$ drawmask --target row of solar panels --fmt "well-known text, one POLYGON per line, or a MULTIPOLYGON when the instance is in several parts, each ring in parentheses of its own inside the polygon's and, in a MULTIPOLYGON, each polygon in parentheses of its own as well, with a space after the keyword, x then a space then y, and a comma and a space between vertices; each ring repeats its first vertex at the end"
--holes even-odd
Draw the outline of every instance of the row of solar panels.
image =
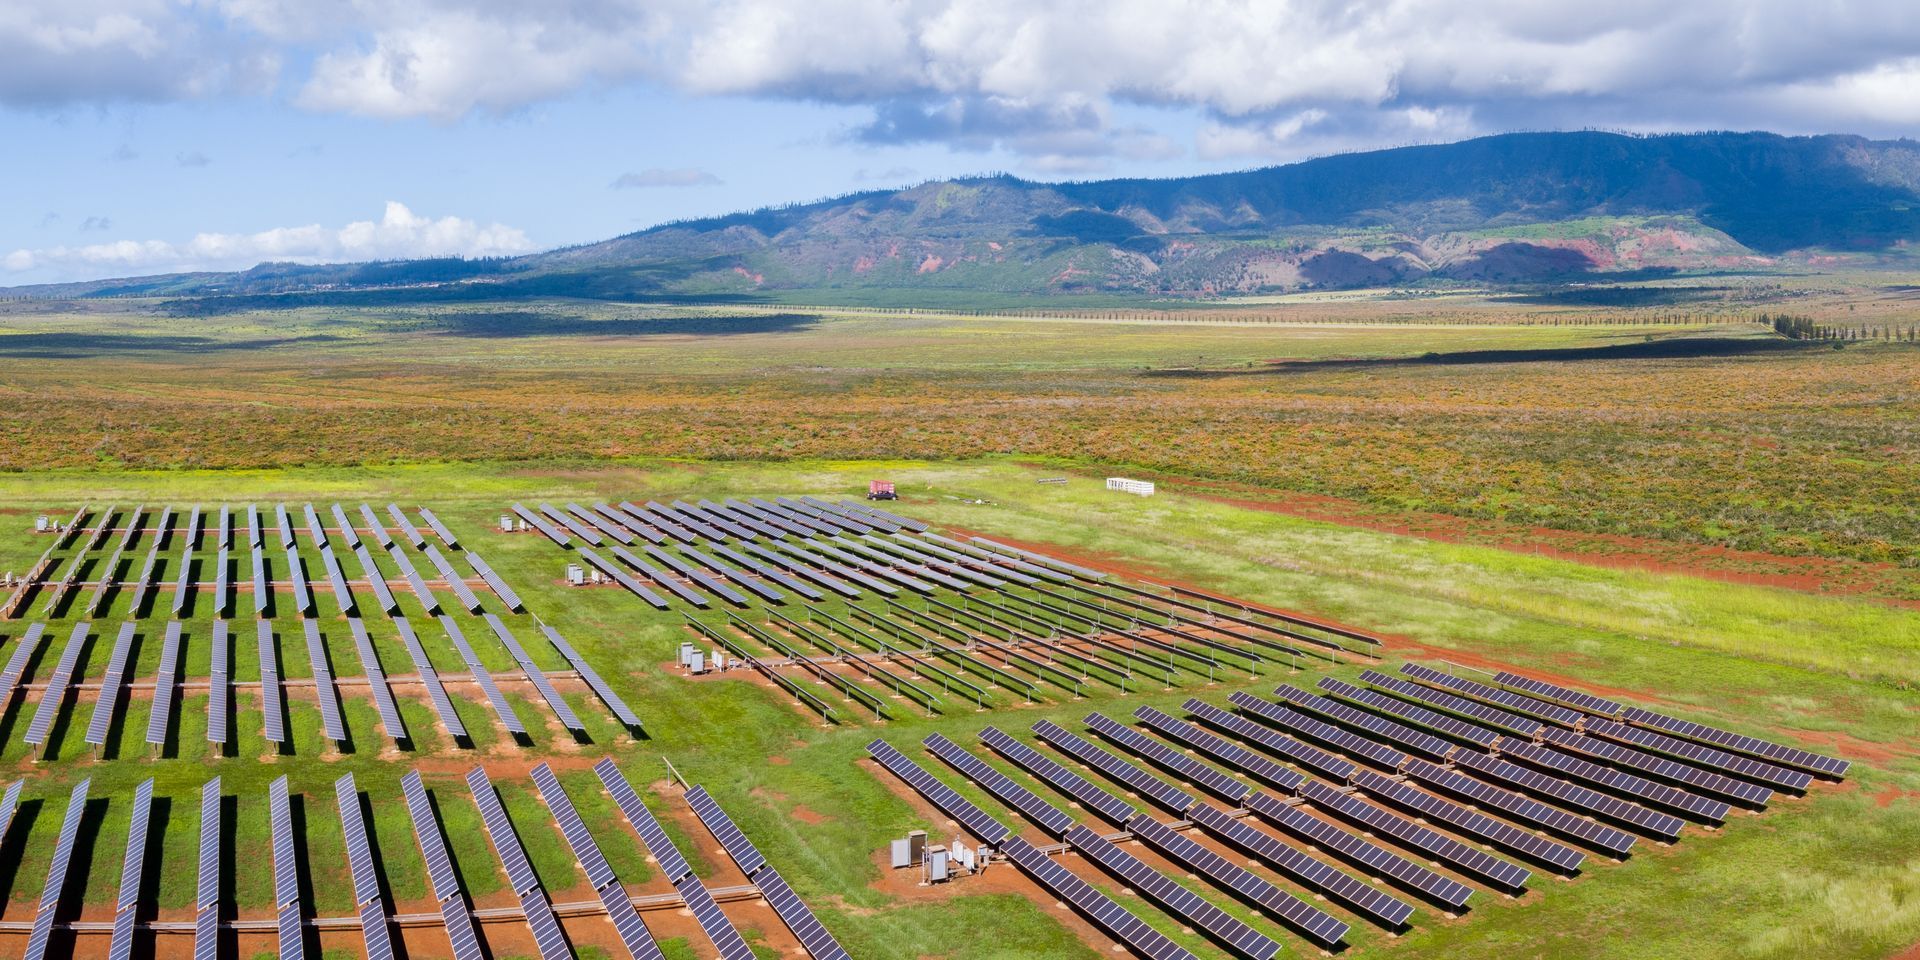
MULTIPOLYGON (((23 741, 31 747, 44 747, 73 689, 92 635, 91 621, 74 625, 37 702, 23 741)), ((127 621, 118 632, 85 729, 84 743, 101 748, 110 736, 112 720, 128 688, 130 659, 140 627, 127 621)), ((174 621, 165 626, 145 738, 153 748, 164 747, 170 735, 181 678, 183 625, 174 621)), ((410 739, 384 668, 365 623, 350 617, 347 623, 361 671, 385 733, 399 743, 410 739)), ((317 621, 303 618, 301 625, 324 731, 336 744, 349 742, 326 637, 317 621)), ((264 737, 277 745, 291 742, 285 722, 279 645, 271 621, 256 621, 256 646, 261 678, 264 737)), ((207 740, 215 745, 228 742, 232 703, 230 626, 225 620, 211 626, 207 740)), ((440 721, 456 742, 470 738, 428 653, 407 618, 397 616, 391 621, 440 721)), ((437 620, 506 730, 524 737, 528 731, 455 621, 443 614, 437 620)), ((584 734, 584 724, 504 623, 489 613, 485 621, 565 727, 584 734)), ((541 631, 628 730, 639 728, 639 718, 557 630, 543 624, 541 631)), ((46 636, 44 623, 30 625, 16 640, 0 673, 0 710, 23 688, 24 674, 46 636)))
MULTIPOLYGON (((661 610, 670 602, 628 574, 637 570, 661 589, 698 608, 710 607, 709 594, 737 607, 751 602, 735 585, 773 604, 783 601, 776 584, 818 601, 816 586, 850 599, 868 592, 895 598, 903 590, 926 597, 940 587, 964 593, 981 587, 1003 590, 1014 584, 1094 585, 1092 592, 1165 622, 1216 627, 1225 618, 1237 629, 1289 641, 1320 642, 1263 622, 1219 614, 1181 600, 1117 583, 1104 574, 1039 554, 976 537, 968 544, 928 533, 925 525, 851 501, 835 503, 806 497, 661 503, 538 504, 537 511, 516 503, 512 508, 524 520, 564 546, 579 538, 581 557, 661 610), (590 547, 608 549, 625 567, 605 561, 590 547), (677 546, 680 556, 668 552, 664 546, 677 546), (638 547, 644 558, 626 548, 638 547)), ((1120 618, 1132 626, 1137 616, 1120 618)))
MULTIPOLYGON (((180 532, 183 546, 178 560, 171 607, 172 617, 182 617, 196 585, 207 582, 206 563, 194 560, 202 539, 202 508, 194 507, 180 532)), ((428 540, 396 504, 387 507, 397 530, 429 559, 439 576, 467 610, 478 614, 483 604, 441 550, 428 540)), ((305 531, 319 551, 323 569, 340 610, 350 614, 358 611, 347 577, 326 528, 310 503, 305 508, 305 531)), ((357 557, 364 579, 388 614, 397 610, 385 577, 340 504, 331 507, 341 545, 357 557)), ((232 609, 233 518, 229 507, 222 507, 214 534, 213 599, 217 614, 225 617, 232 609)), ((311 614, 313 598, 308 575, 285 504, 276 509, 285 566, 282 575, 294 592, 298 613, 311 614)), ((430 614, 441 607, 407 554, 389 534, 389 529, 368 504, 359 506, 364 521, 401 572, 412 590, 430 614)), ((266 615, 273 586, 258 509, 249 505, 245 530, 256 614, 266 615)), ((154 585, 161 552, 172 530, 172 508, 162 510, 147 558, 133 582, 132 610, 138 615, 154 585)), ((85 616, 98 616, 119 580, 120 553, 142 527, 142 512, 136 508, 116 553, 107 561, 85 607, 85 616)), ((465 559, 510 611, 524 609, 517 595, 477 553, 465 551, 465 559)), ((86 555, 85 548, 70 559, 68 571, 59 578, 42 612, 58 611, 86 555)), ((418 513, 445 546, 457 546, 457 541, 430 509, 421 507, 418 513)), ((114 511, 103 512, 102 533, 114 511)))
MULTIPOLYGON (((1629 854, 1636 837, 1602 819, 1668 841, 1677 837, 1682 820, 1464 747, 1451 752, 1451 766, 1422 759, 1374 740, 1397 733, 1373 724, 1392 722, 1300 691, 1283 705, 1236 692, 1233 713, 1193 698, 1184 705, 1197 724, 1142 706, 1133 716, 1167 743, 1094 712, 1085 719, 1092 731, 1127 754, 1226 804, 1218 808, 1053 723, 1041 720, 1032 730, 1042 741, 1230 847, 1246 852, 1302 885, 1389 929, 1404 925, 1414 907, 1248 825, 1235 811, 1250 811, 1299 843, 1360 867, 1423 898, 1456 909, 1464 905, 1473 888, 1421 864, 1430 860, 1501 891, 1517 891, 1526 885, 1531 871, 1481 849, 1490 848, 1570 874, 1580 870, 1589 848, 1617 858, 1629 854), (1339 828, 1341 821, 1414 854, 1414 860, 1339 828), (1241 777, 1291 798, 1249 787, 1241 777), (1349 729, 1307 716, 1315 711, 1349 729)), ((1337 943, 1347 927, 1297 898, 1273 895, 1267 885, 1037 750, 989 726, 979 736, 988 747, 1071 800, 1325 946, 1337 943)), ((1116 856, 1070 816, 940 735, 924 741, 934 754, 1047 833, 1100 864, 1136 890, 1166 889, 1161 904, 1245 956, 1264 956, 1265 943, 1188 902, 1150 871, 1116 856)), ((1018 845, 1038 878, 1041 861, 1008 828, 880 740, 868 749, 881 762, 982 841, 1014 854, 1018 845)), ((1130 923, 1113 915, 1110 901, 1076 904, 1117 937, 1149 952, 1165 947, 1129 939, 1130 923)), ((1601 777, 1598 786, 1632 796, 1631 786, 1601 777)))
MULTIPOLYGON (((754 960, 754 953, 621 772, 609 759, 602 759, 593 771, 724 960, 754 960)), ((628 954, 636 960, 662 960, 664 955, 562 784, 546 763, 534 767, 530 778, 628 954)), ((484 768, 476 767, 465 777, 487 834, 542 960, 574 956, 517 830, 484 768)), ((704 789, 696 786, 686 797, 693 811, 814 960, 847 960, 849 955, 704 789)), ((367 828, 368 801, 350 773, 336 780, 333 793, 367 958, 389 960, 395 955, 386 890, 367 828)), ((434 805, 417 771, 402 777, 402 792, 453 956, 462 960, 486 956, 434 805)), ((268 798, 274 897, 280 959, 297 960, 306 954, 307 939, 290 784, 284 775, 271 783, 268 798)), ((201 789, 194 957, 212 960, 220 955, 222 798, 220 778, 214 777, 201 789)), ((152 779, 139 785, 133 798, 109 957, 123 960, 131 954, 148 851, 147 830, 153 795, 152 779)), ((46 954, 91 784, 83 780, 71 793, 23 959, 38 960, 46 954)), ((23 785, 16 780, 0 799, 0 842, 5 840, 23 785)))

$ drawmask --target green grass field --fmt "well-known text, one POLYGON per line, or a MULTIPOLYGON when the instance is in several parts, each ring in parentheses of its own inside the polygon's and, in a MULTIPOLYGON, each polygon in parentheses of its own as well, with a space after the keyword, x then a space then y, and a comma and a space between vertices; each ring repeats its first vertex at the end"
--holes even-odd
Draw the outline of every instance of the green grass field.
MULTIPOLYGON (((18 744, 31 705, 16 697, 0 762, 28 779, 27 808, 8 839, 9 921, 29 917, 69 787, 85 776, 106 804, 85 855, 87 903, 108 905, 117 889, 126 796, 148 775, 170 801, 158 864, 162 910, 189 906, 200 782, 217 772, 238 801, 237 850, 264 849, 267 783, 284 773, 305 801, 306 855, 315 910, 337 916, 352 908, 331 782, 350 771, 373 801, 375 836, 395 901, 420 901, 426 882, 399 797, 398 776, 416 759, 425 769, 466 882, 476 897, 498 896, 503 884, 459 775, 472 760, 515 770, 552 757, 622 878, 651 891, 659 882, 578 759, 613 755, 638 787, 669 780, 666 762, 713 792, 857 957, 1046 958, 1102 955, 1053 919, 1050 898, 969 894, 967 882, 906 902, 883 890, 876 857, 889 839, 926 825, 895 784, 857 766, 867 740, 881 735, 994 813, 1004 809, 919 750, 918 739, 937 730, 966 745, 989 722, 1017 734, 1042 716, 1074 728, 1089 709, 1122 716, 1144 702, 1177 713, 1181 700, 1358 674, 1358 665, 1230 676, 1122 695, 1110 687, 982 713, 958 704, 931 719, 906 708, 884 723, 844 704, 842 725, 824 725, 763 685, 729 678, 689 681, 665 667, 685 633, 678 613, 656 614, 619 589, 568 590, 559 580, 568 556, 540 536, 498 534, 494 523, 506 502, 857 492, 872 475, 898 480, 907 513, 933 523, 1034 542, 1388 634, 1421 659, 1456 654, 1580 678, 1689 717, 1855 759, 1850 778, 1662 849, 1646 842, 1626 864, 1596 863, 1570 884, 1539 875, 1525 898, 1476 897, 1477 909, 1454 921, 1422 908, 1402 938, 1355 923, 1350 956, 1549 957, 1885 957, 1920 939, 1920 612, 1868 598, 1813 594, 1583 566, 1566 561, 1339 527, 1180 495, 1176 486, 1149 501, 1107 494, 1090 481, 1039 487, 1039 470, 998 459, 954 462, 558 461, 223 471, 35 471, 0 482, 0 569, 24 569, 45 546, 28 531, 36 512, 67 516, 80 503, 363 502, 430 506, 606 675, 645 721, 645 740, 624 736, 590 694, 570 698, 593 730, 581 747, 537 721, 528 747, 502 742, 481 701, 457 704, 477 740, 473 751, 444 742, 421 694, 401 692, 418 758, 389 751, 365 694, 342 690, 356 752, 324 749, 310 703, 294 703, 294 753, 271 757, 242 695, 236 756, 213 760, 200 746, 204 695, 180 703, 179 757, 148 756, 143 701, 131 704, 107 764, 78 743, 89 705, 71 707, 54 762, 34 763, 18 744)), ((493 774, 547 888, 578 893, 584 884, 524 777, 493 774)), ((272 874, 256 859, 240 872, 233 895, 245 916, 265 916, 272 874)), ((1208 955, 1218 952, 1134 896, 1120 898, 1168 935, 1208 955)), ((359 673, 340 619, 323 609, 336 674, 359 673)), ((125 597, 100 622, 86 677, 98 679, 125 597)), ((304 644, 283 613, 281 658, 290 677, 306 674, 304 644)), ((722 861, 710 839, 669 826, 710 876, 722 861)), ((403 671, 407 659, 382 619, 368 619, 389 672, 403 671)), ((1216 894, 1219 905, 1304 953, 1313 947, 1216 894)), ((257 676, 250 628, 235 638, 240 675, 257 676)), ((158 654, 157 629, 139 647, 137 676, 151 676, 158 654)), ((514 708, 529 721, 545 720, 546 708, 527 689, 514 708)), ((35 676, 46 672, 71 616, 54 627, 35 676)), ((205 673, 206 646, 188 641, 187 674, 205 673)), ((443 672, 460 666, 444 643, 427 643, 443 672)), ((563 664, 543 643, 526 643, 546 667, 563 664)), ((534 640, 531 618, 508 618, 523 641, 534 640)), ((492 666, 510 666, 497 646, 477 644, 492 666)), ((655 809, 672 813, 673 791, 653 792, 655 809)))

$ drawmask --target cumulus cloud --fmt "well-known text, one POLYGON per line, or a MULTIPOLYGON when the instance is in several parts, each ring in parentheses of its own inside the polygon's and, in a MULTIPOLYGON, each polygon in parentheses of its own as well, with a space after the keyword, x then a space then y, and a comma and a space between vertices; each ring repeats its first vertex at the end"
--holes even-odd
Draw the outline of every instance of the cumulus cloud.
POLYGON ((720 185, 724 182, 711 172, 695 168, 650 168, 640 171, 622 173, 609 184, 611 189, 664 188, 672 188, 720 185))
POLYGON ((451 122, 476 114, 507 114, 551 99, 624 86, 668 87, 693 95, 741 96, 860 106, 873 112, 851 135, 866 142, 940 142, 964 149, 1001 148, 1064 166, 1103 156, 1155 156, 1196 148, 1209 156, 1282 154, 1483 132, 1510 126, 1672 128, 1740 126, 1896 134, 1912 128, 1920 26, 1908 0, 1624 0, 1601 4, 1570 0, 813 0, 551 0, 541 3, 471 0, 16 0, 0 7, 0 103, 37 104, 196 97, 279 88, 306 110, 451 122), (1114 120, 1119 104, 1196 111, 1205 129, 1197 143, 1177 145, 1114 120))
POLYGON ((337 228, 314 225, 276 228, 253 233, 202 233, 183 243, 158 240, 123 240, 86 245, 14 250, 0 260, 7 272, 34 274, 36 279, 58 279, 203 270, 243 269, 269 260, 308 263, 342 262, 444 256, 486 257, 519 254, 536 249, 522 230, 496 223, 484 224, 454 216, 434 218, 417 214, 400 202, 388 201, 381 219, 353 222, 337 228))

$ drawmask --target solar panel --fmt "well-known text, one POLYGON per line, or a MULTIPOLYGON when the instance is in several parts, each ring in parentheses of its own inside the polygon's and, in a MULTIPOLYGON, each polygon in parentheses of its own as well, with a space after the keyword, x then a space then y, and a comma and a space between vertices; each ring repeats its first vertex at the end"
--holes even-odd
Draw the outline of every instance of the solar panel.
POLYGON ((363 544, 357 544, 354 548, 354 552, 371 588, 383 611, 391 616, 397 611, 397 604, 386 582, 384 573, 379 569, 370 553, 363 544))
POLYGON ((851 956, 830 934, 774 867, 769 866, 756 874, 755 883, 766 900, 813 960, 848 960, 851 956))
POLYGON ((374 866, 359 793, 353 775, 349 773, 338 778, 335 783, 336 801, 356 904, 378 903, 380 897, 379 876, 374 866))
POLYGON ((750 878, 767 863, 765 858, 730 818, 701 786, 696 786, 686 794, 687 801, 697 816, 744 875, 750 878))
POLYGON ((1496 810, 1511 818, 1581 841, 1618 856, 1624 856, 1630 850, 1636 839, 1624 832, 1548 806, 1520 795, 1491 786, 1457 771, 1447 769, 1423 760, 1418 760, 1409 764, 1405 774, 1431 788, 1464 798, 1483 809, 1496 810))
POLYGON ((112 922, 112 930, 108 954, 109 960, 127 960, 131 957, 133 938, 136 931, 136 912, 130 909, 117 912, 112 922))
POLYGON ((1155 730, 1236 769, 1243 771, 1264 783, 1289 791, 1296 790, 1306 777, 1189 723, 1150 707, 1143 706, 1136 709, 1134 717, 1155 730))
POLYGON ((146 859, 148 830, 150 819, 154 781, 149 777, 138 785, 133 796, 117 901, 117 907, 122 912, 127 912, 137 905, 146 859))
POLYGON ((4 711, 18 687, 27 664, 42 640, 45 631, 44 624, 34 623, 27 628, 16 642, 4 669, 0 674, 0 711, 4 711))
POLYGON ((1264 879, 1231 862, 1206 847, 1142 813, 1126 824, 1135 837, 1182 865, 1209 879, 1216 887, 1231 891, 1254 903, 1270 915, 1304 932, 1318 943, 1330 947, 1338 946, 1349 930, 1349 925, 1283 891, 1264 879))
POLYGON ((483 768, 476 767, 466 775, 466 781, 482 814, 483 824, 506 873, 510 888, 517 894, 540 887, 538 878, 526 857, 524 850, 499 798, 483 768))
POLYGON ((1095 889, 1070 871, 1019 838, 1012 837, 999 847, 1001 852, 1039 883, 1117 939, 1150 960, 1199 960, 1196 955, 1179 946, 1147 925, 1134 914, 1095 889))
POLYGON ((356 651, 363 668, 363 672, 384 728, 388 735, 396 741, 404 741, 408 737, 400 712, 372 641, 361 620, 357 618, 348 618, 348 625, 355 641, 356 651))
POLYGON ((287 554, 287 567, 296 603, 295 610, 303 615, 311 615, 313 608, 313 600, 303 563, 296 549, 288 549, 287 554))
POLYGON ((475 552, 469 551, 464 554, 466 560, 510 610, 518 612, 524 609, 523 603, 514 590, 475 552))
POLYGON ((618 884, 611 884, 599 890, 598 894, 610 921, 629 954, 637 960, 662 960, 664 954, 640 918, 624 888, 618 884))
POLYGON ((304 947, 300 906, 297 901, 283 906, 279 909, 277 918, 278 940, 278 960, 304 960, 304 947))
MULTIPOLYGON (((1391 742, 1412 751, 1443 760, 1456 746, 1432 735, 1405 726, 1368 712, 1284 684, 1275 689, 1275 693, 1287 702, 1288 706, 1329 719, 1366 732, 1374 740, 1391 742)), ((1347 751, 1352 755, 1373 759, 1376 757, 1347 751)))
POLYGON ((499 690, 491 676, 468 643, 459 627, 448 616, 442 615, 437 619, 443 630, 454 645, 502 723, 513 734, 526 735, 526 728, 499 690))
POLYGON ((1803 794, 1811 784, 1813 775, 1718 750, 1697 742, 1670 737, 1642 728, 1597 719, 1587 722, 1583 729, 1586 734, 1678 757, 1697 766, 1713 768, 1760 783, 1803 794))
POLYGON ((323 526, 315 509, 311 503, 305 503, 304 508, 304 516, 310 536, 316 545, 324 546, 328 544, 328 539, 323 526))
POLYGON ((458 540, 451 532, 437 517, 431 510, 425 507, 420 507, 417 511, 421 517, 444 543, 451 547, 459 547, 458 540))
POLYGON ((1635 708, 1625 712, 1623 719, 1632 724, 1658 729, 1672 735, 1709 744, 1732 752, 1749 755, 1789 766, 1812 771, 1834 779, 1843 779, 1850 767, 1850 761, 1824 756, 1712 727, 1635 708))
POLYGON ((170 615, 177 618, 184 612, 186 602, 193 588, 193 568, 194 546, 193 539, 190 534, 185 541, 178 564, 178 572, 175 580, 173 597, 170 608, 170 615))
POLYGON ((196 914, 194 929, 193 960, 218 960, 220 932, 217 907, 201 907, 196 914))
POLYGON ((721 960, 754 960, 754 954, 712 898, 699 878, 692 874, 688 874, 675 883, 675 888, 705 933, 716 948, 721 960))
MULTIPOLYGON (((213 623, 210 640, 210 666, 207 738, 210 743, 224 744, 227 740, 231 694, 229 678, 230 639, 226 620, 218 620, 213 623)), ((263 667, 262 674, 263 688, 267 677, 263 667)))
POLYGON ((511 504, 512 511, 528 524, 531 525, 558 545, 564 547, 569 546, 571 542, 568 536, 541 516, 529 510, 519 503, 511 504))
POLYGON ((1314 858, 1209 804, 1194 806, 1189 816, 1191 822, 1231 845, 1254 856, 1271 867, 1300 883, 1340 902, 1390 929, 1399 929, 1414 912, 1413 906, 1314 858))
POLYGON ((61 894, 67 882, 69 866, 77 833, 84 813, 91 778, 83 780, 72 788, 68 804, 38 903, 38 910, 26 950, 22 956, 27 960, 40 960, 45 954, 52 932, 52 927, 58 911, 61 894))
POLYGON ((1459 677, 1413 663, 1403 663, 1401 672, 1423 683, 1443 687, 1462 695, 1494 704, 1511 711, 1568 727, 1576 726, 1583 715, 1568 708, 1459 677))
POLYGON ((1147 798, 1176 814, 1183 813, 1197 802, 1194 797, 1178 789, 1049 721, 1041 720, 1032 725, 1031 730, 1044 741, 1129 788, 1137 795, 1147 798))
POLYGON ((611 523, 603 516, 576 503, 567 503, 566 508, 568 513, 577 518, 591 528, 595 529, 622 544, 633 544, 636 538, 621 524, 611 523))
POLYGON ((231 561, 227 547, 223 546, 218 549, 215 571, 214 611, 217 615, 225 616, 232 610, 233 598, 230 576, 231 561))
POLYGON ((397 504, 389 503, 386 510, 393 519, 395 528, 399 530, 416 550, 426 546, 426 541, 415 526, 406 516, 397 504))
POLYGON ((454 960, 484 960, 485 954, 478 941, 472 918, 462 898, 457 895, 440 903, 442 922, 450 943, 454 960))
POLYGON ((596 890, 618 882, 617 877, 549 765, 543 762, 532 768, 531 778, 570 847, 592 887, 596 890))
POLYGON ((462 893, 444 838, 418 772, 410 771, 402 776, 401 785, 435 898, 442 901, 459 901, 462 893))
POLYGON ((1536 736, 1544 724, 1539 721, 1370 670, 1362 672, 1360 679, 1370 685, 1405 699, 1413 700, 1437 710, 1470 718, 1490 728, 1507 731, 1528 738, 1536 736))
POLYGON ((585 659, 553 627, 543 624, 542 629, 553 646, 560 651, 590 688, 598 695, 622 724, 631 729, 641 726, 640 720, 617 693, 613 691, 585 659))
POLYGON ((1189 713, 1205 722, 1323 775, 1342 782, 1349 780, 1355 769, 1354 764, 1329 753, 1195 698, 1190 698, 1182 705, 1189 713))
POLYGON ((492 614, 485 614, 484 618, 503 644, 515 658, 522 670, 565 727, 571 731, 584 732, 585 727, 571 707, 551 684, 539 667, 533 663, 530 657, 499 618, 492 614))
POLYGON ((338 743, 347 743, 348 735, 341 712, 337 688, 334 683, 325 642, 316 622, 310 619, 302 619, 302 623, 318 705, 321 713, 323 728, 328 738, 338 743))
POLYGON ((1085 856, 1125 882, 1131 889, 1150 898, 1194 926, 1210 933, 1238 954, 1256 960, 1267 960, 1279 952, 1280 944, 1256 931, 1190 890, 1082 826, 1074 826, 1066 836, 1068 842, 1085 856))
POLYGON ((1695 790, 1733 799, 1754 807, 1764 807, 1773 794, 1769 788, 1736 780, 1683 763, 1591 737, 1556 729, 1543 732, 1544 741, 1565 751, 1604 760, 1614 766, 1637 770, 1658 778, 1684 784, 1695 790))
POLYGON ((1134 816, 1136 808, 996 728, 989 726, 980 731, 979 736, 989 747, 1062 793, 1117 825, 1124 824, 1134 816))
POLYGON ((331 505, 331 513, 335 521, 338 531, 350 549, 361 547, 361 541, 346 512, 340 504, 336 503, 331 505))
MULTIPOLYGON (((1316 782, 1310 782, 1302 788, 1302 795, 1321 809, 1339 815, 1364 826, 1372 833, 1390 837, 1404 845, 1507 889, 1522 889, 1530 876, 1530 871, 1487 854, 1353 796, 1316 782)), ((1362 778, 1372 777, 1375 784, 1391 782, 1370 773, 1363 773, 1362 778)))
POLYGON ((1252 789, 1229 776, 1096 712, 1088 715, 1083 721, 1097 733, 1134 754, 1183 778, 1186 783, 1198 786, 1231 802, 1239 803, 1252 789))
POLYGON ((1379 876, 1389 878, 1438 902, 1454 908, 1464 905, 1473 893, 1472 888, 1338 828, 1332 824, 1265 793, 1255 793, 1248 797, 1246 806, 1268 822, 1318 848, 1362 866, 1379 876))
POLYGON ((265 617, 271 602, 271 588, 261 547, 256 545, 251 548, 253 599, 256 616, 265 617))
POLYGON ((275 907, 298 904, 299 892, 297 875, 295 841, 293 834, 288 783, 287 777, 283 775, 272 782, 269 791, 271 842, 275 887, 275 907))
POLYGON ((17 780, 8 786, 3 796, 0 796, 0 843, 4 842, 6 834, 17 811, 19 797, 24 785, 24 780, 17 780))
POLYGON ((443 725, 451 736, 465 739, 469 734, 453 705, 443 683, 420 641, 407 619, 403 617, 394 617, 393 623, 423 684, 426 688, 431 702, 443 725))
POLYGON ((370 505, 362 504, 359 509, 367 528, 374 536, 378 544, 384 548, 392 548, 393 542, 385 529, 385 524, 376 514, 370 505))
POLYGON ((217 906, 221 887, 219 872, 221 844, 222 783, 218 775, 204 783, 201 793, 196 904, 202 910, 217 906))
POLYGON ((589 526, 569 515, 556 509, 547 503, 542 503, 537 506, 541 513, 590 545, 602 546, 605 540, 589 526))
POLYGON ((228 505, 222 504, 218 517, 217 539, 216 546, 223 550, 231 546, 233 528, 231 510, 228 505))
POLYGON ((152 705, 145 740, 156 747, 164 744, 172 713, 177 681, 177 665, 182 629, 181 623, 173 622, 166 626, 159 664, 155 676, 152 705))
POLYGON ((75 625, 52 674, 46 684, 25 738, 25 743, 36 746, 45 744, 51 725, 65 700, 71 680, 87 642, 91 627, 90 622, 82 622, 75 625))
POLYGON ((519 896, 522 911, 533 936, 539 955, 545 960, 570 960, 573 954, 542 890, 535 888, 522 892, 519 896))
POLYGON ((1575 707, 1587 712, 1609 716, 1618 716, 1625 707, 1617 702, 1593 696, 1562 686, 1503 671, 1495 675, 1495 682, 1502 686, 1514 688, 1544 700, 1553 701, 1575 707))
POLYGON ((348 587, 343 569, 331 546, 322 546, 321 551, 322 559, 336 603, 343 614, 352 615, 358 612, 355 598, 348 587))
POLYGON ((610 795, 636 832, 656 864, 669 881, 677 881, 691 872, 691 868, 619 769, 610 758, 602 758, 593 768, 610 795))
POLYGON ((922 741, 935 755, 1009 806, 1017 810, 1048 833, 1058 837, 1074 824, 1073 818, 1032 792, 1021 786, 937 732, 922 741))
POLYGON ((391 960, 394 954, 386 912, 378 900, 361 905, 359 909, 359 917, 367 960, 391 960))
POLYGON ((634 579, 624 571, 605 560, 591 550, 582 547, 577 549, 577 554, 590 565, 597 569, 656 609, 663 610, 669 609, 670 604, 658 595, 634 579))
POLYGON ((295 544, 291 520, 284 504, 275 504, 275 520, 282 549, 292 549, 295 544))
POLYGON ((1418 815, 1427 822, 1448 827, 1459 835, 1473 837, 1488 844, 1568 872, 1577 871, 1586 857, 1583 853, 1556 841, 1549 840, 1464 807, 1452 801, 1415 788, 1411 785, 1366 771, 1356 778, 1355 785, 1371 796, 1418 815))
POLYGON ((482 607, 479 599, 458 572, 435 546, 429 544, 425 549, 426 555, 443 580, 454 593, 465 608, 471 612, 478 613, 482 607))
POLYGON ((1485 750, 1499 739, 1499 734, 1494 731, 1406 703, 1380 693, 1355 687, 1329 677, 1323 677, 1317 686, 1337 698, 1362 705, 1377 713, 1384 713, 1418 726, 1437 731, 1485 750))
MULTIPOLYGON (((1562 807, 1579 810, 1638 828, 1645 832, 1669 841, 1677 839, 1684 824, 1680 818, 1660 812, 1490 756, 1470 751, 1461 751, 1453 757, 1454 764, 1472 771, 1482 779, 1552 799, 1562 807)), ((1516 756, 1524 745, 1507 744, 1506 751, 1516 756)))
POLYGON ((876 739, 866 746, 870 755, 941 810, 953 818, 982 842, 996 846, 1011 835, 1011 830, 926 772, 923 768, 882 740, 876 739))
POLYGON ((96 747, 105 745, 112 717, 117 708, 124 683, 127 661, 137 629, 136 623, 126 622, 119 631, 84 737, 84 742, 96 747))
POLYGON ((439 610, 438 601, 419 574, 415 566, 399 546, 390 544, 388 548, 389 554, 401 571, 410 588, 425 610, 431 613, 439 610))
POLYGON ((1602 766, 1551 748, 1530 744, 1503 744, 1502 753, 1550 771, 1594 784, 1612 792, 1669 809, 1681 811, 1713 822, 1723 821, 1730 807, 1727 803, 1702 797, 1602 766))

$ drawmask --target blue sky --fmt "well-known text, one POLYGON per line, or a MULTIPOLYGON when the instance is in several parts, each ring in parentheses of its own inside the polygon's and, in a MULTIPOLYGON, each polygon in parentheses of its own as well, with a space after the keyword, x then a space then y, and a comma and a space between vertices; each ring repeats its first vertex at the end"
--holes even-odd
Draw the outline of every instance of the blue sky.
POLYGON ((1577 4, 1535 0, 1328 2, 1324 0, 786 0, 550 0, 13 0, 0 7, 0 166, 11 192, 0 212, 0 285, 244 266, 266 259, 325 260, 509 253, 595 240, 668 220, 970 173, 1008 171, 1035 178, 1177 175, 1249 167, 1331 152, 1454 139, 1512 129, 1764 129, 1906 137, 1920 127, 1920 22, 1907 3, 1734 2, 1577 4))

